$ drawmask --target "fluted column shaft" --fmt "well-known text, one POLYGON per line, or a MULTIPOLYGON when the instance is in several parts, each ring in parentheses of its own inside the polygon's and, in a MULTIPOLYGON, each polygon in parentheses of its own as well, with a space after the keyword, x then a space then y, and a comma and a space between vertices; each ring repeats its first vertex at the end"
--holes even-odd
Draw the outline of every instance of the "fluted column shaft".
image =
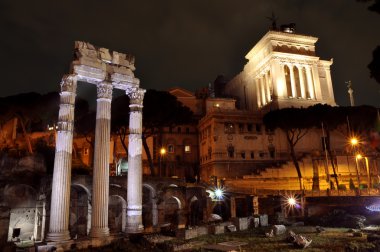
POLYGON ((256 88, 257 92, 256 91, 257 97, 257 104, 259 108, 263 105, 261 99, 260 81, 260 79, 258 78, 255 79, 256 84, 256 88))
POLYGON ((311 99, 315 99, 314 84, 313 80, 312 79, 313 77, 312 76, 311 67, 309 66, 307 67, 306 68, 306 69, 308 89, 311 99))
POLYGON ((262 75, 259 79, 260 87, 261 91, 261 95, 262 101, 263 106, 266 105, 267 101, 266 100, 266 92, 264 80, 264 79, 262 75))
POLYGON ((58 120, 58 128, 55 152, 54 168, 52 186, 49 231, 47 235, 47 240, 56 242, 70 240, 70 236, 68 228, 69 222, 70 189, 71 179, 72 146, 73 140, 73 132, 74 110, 76 92, 77 80, 75 75, 65 75, 61 81, 60 106, 58 120))
POLYGON ((297 96, 296 88, 295 83, 294 72, 294 68, 291 64, 291 66, 289 66, 290 74, 291 85, 292 95, 290 95, 294 98, 298 97, 297 96))
POLYGON ((104 237, 109 236, 108 219, 109 189, 109 170, 110 148, 110 124, 111 110, 112 88, 112 84, 107 82, 102 82, 97 85, 97 108, 96 117, 95 140, 95 151, 94 160, 93 181, 92 204, 91 226, 90 237, 104 237))
POLYGON ((128 157, 128 174, 127 197, 127 222, 126 233, 139 233, 143 232, 142 215, 142 143, 141 137, 142 133, 142 117, 143 99, 145 90, 138 88, 129 88, 126 93, 130 98, 130 105, 129 132, 128 157))
POLYGON ((305 84, 306 80, 304 80, 304 76, 303 72, 304 70, 302 69, 305 69, 301 66, 300 68, 299 66, 299 72, 298 70, 300 83, 301 91, 301 96, 302 98, 306 98, 306 86, 305 84))
POLYGON ((266 72, 264 76, 265 80, 266 88, 267 97, 267 101, 268 103, 272 100, 271 93, 271 86, 269 72, 270 71, 266 72))

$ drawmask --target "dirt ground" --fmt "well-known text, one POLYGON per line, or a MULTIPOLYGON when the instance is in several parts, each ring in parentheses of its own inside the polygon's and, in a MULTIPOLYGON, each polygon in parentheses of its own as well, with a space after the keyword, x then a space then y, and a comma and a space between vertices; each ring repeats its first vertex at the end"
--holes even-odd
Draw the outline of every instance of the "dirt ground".
POLYGON ((228 233, 217 235, 208 235, 189 240, 180 239, 171 237, 156 235, 155 242, 149 242, 147 238, 141 237, 137 240, 127 239, 103 248, 93 248, 87 251, 107 251, 139 251, 158 252, 181 251, 191 252, 194 251, 224 251, 222 250, 207 250, 208 245, 216 245, 225 242, 232 244, 245 244, 235 248, 235 251, 246 252, 254 251, 263 252, 271 251, 280 252, 284 251, 288 252, 292 251, 319 252, 325 251, 340 252, 365 252, 380 251, 375 244, 367 241, 367 233, 356 232, 362 236, 355 236, 351 229, 345 228, 324 228, 324 232, 319 233, 314 226, 302 226, 298 227, 287 227, 287 229, 304 236, 312 241, 309 247, 304 249, 296 248, 293 244, 288 242, 285 235, 276 236, 268 238, 264 234, 269 231, 271 227, 265 228, 258 228, 250 230, 238 232, 228 233))

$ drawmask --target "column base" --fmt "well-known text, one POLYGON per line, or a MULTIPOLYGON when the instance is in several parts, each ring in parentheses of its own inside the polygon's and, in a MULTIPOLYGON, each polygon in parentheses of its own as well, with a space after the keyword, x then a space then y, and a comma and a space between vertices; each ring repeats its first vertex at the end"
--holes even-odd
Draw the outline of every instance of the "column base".
POLYGON ((125 231, 127 233, 141 233, 144 231, 144 227, 142 224, 142 214, 141 216, 142 211, 138 211, 131 209, 127 209, 127 219, 126 221, 127 223, 125 231), (132 214, 136 214, 137 215, 132 215, 132 214), (135 213, 138 212, 138 214, 135 213))
POLYGON ((130 234, 134 234, 143 233, 144 231, 144 226, 140 224, 141 225, 131 226, 127 226, 125 230, 126 233, 130 234))
POLYGON ((108 226, 103 228, 94 228, 90 230, 90 232, 89 236, 92 238, 97 238, 108 237, 110 235, 108 226))
POLYGON ((68 230, 61 232, 49 232, 46 237, 46 241, 59 242, 68 241, 72 238, 70 238, 70 234, 68 230))

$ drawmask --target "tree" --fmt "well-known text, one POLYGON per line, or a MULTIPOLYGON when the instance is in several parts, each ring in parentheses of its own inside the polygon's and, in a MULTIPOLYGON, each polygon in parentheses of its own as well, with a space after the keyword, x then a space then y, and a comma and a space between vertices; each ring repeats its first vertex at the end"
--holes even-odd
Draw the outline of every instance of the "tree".
MULTIPOLYGON (((380 84, 380 46, 377 46, 372 53, 373 57, 372 61, 369 63, 368 67, 370 71, 370 77, 373 78, 380 84)), ((371 4, 368 8, 368 10, 375 12, 379 14, 380 14, 380 0, 358 0, 356 1, 363 2, 370 2, 371 4)))
POLYGON ((276 110, 270 112, 265 115, 263 119, 265 125, 267 129, 273 130, 277 128, 282 129, 285 133, 286 137, 290 150, 290 155, 293 163, 297 172, 299 182, 300 190, 304 190, 303 179, 295 148, 297 144, 303 137, 307 134, 308 130, 312 124, 305 108, 284 108, 284 109, 276 110))
MULTIPOLYGON (((312 119, 312 126, 316 127, 321 129, 324 137, 323 139, 324 147, 331 164, 334 176, 335 183, 337 188, 339 188, 339 184, 338 177, 336 171, 335 158, 331 149, 331 132, 336 129, 338 126, 346 123, 346 115, 344 107, 333 107, 329 105, 325 104, 318 104, 307 108, 307 113, 312 119)), ((328 168, 328 162, 326 159, 327 166, 328 168)))
POLYGON ((0 98, 0 120, 4 122, 16 117, 21 125, 22 132, 23 132, 29 153, 32 154, 33 152, 32 146, 29 137, 29 133, 35 131, 41 131, 46 129, 47 124, 57 117, 58 112, 59 96, 55 91, 44 95, 33 93, 26 93, 0 98))
MULTIPOLYGON (((144 97, 143 118, 143 122, 142 141, 144 149, 146 153, 152 177, 155 175, 152 157, 151 158, 149 147, 146 140, 150 137, 158 136, 159 146, 161 143, 162 130, 166 127, 172 127, 176 125, 189 123, 192 119, 192 113, 190 109, 178 101, 176 97, 165 91, 147 90, 144 97)), ((112 106, 112 118, 111 127, 112 131, 119 135, 119 137, 126 152, 128 152, 127 146, 124 142, 128 133, 129 115, 129 98, 126 96, 120 96, 115 99, 112 106)))
POLYGON ((377 46, 373 52, 372 54, 373 56, 372 60, 368 66, 368 67, 370 71, 370 77, 373 78, 380 84, 380 46, 377 46))
POLYGON ((300 171, 294 148, 300 139, 307 133, 307 129, 314 127, 322 130, 324 137, 324 147, 332 167, 336 188, 339 188, 339 184, 337 172, 336 173, 335 157, 331 148, 331 132, 340 128, 346 128, 345 135, 350 135, 347 123, 349 120, 351 132, 361 133, 363 135, 369 136, 371 129, 374 129, 377 117, 377 109, 370 106, 346 107, 342 107, 317 104, 306 109, 290 108, 273 111, 264 116, 264 123, 270 128, 279 128, 285 131, 290 148, 290 154, 297 171, 301 187, 302 179, 302 175, 300 171))

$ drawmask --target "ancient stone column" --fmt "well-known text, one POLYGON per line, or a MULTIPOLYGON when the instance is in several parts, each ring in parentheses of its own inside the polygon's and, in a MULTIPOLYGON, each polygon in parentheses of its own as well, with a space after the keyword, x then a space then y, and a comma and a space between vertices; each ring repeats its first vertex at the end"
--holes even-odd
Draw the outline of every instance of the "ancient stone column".
POLYGON ((142 117, 143 99, 145 90, 137 87, 132 87, 126 90, 126 94, 129 96, 130 100, 129 136, 128 151, 128 174, 127 197, 127 222, 126 233, 139 233, 143 232, 142 217, 142 158, 141 160, 142 152, 142 142, 141 138, 142 130, 142 117))
POLYGON ((74 75, 65 75, 61 81, 60 106, 58 120, 58 127, 56 145, 53 176, 50 213, 50 220, 49 231, 47 235, 47 240, 57 242, 70 240, 70 236, 68 228, 69 222, 70 189, 71 179, 72 148, 73 138, 74 105, 75 101, 77 82, 77 77, 74 75))
POLYGON ((90 235, 92 238, 109 236, 108 219, 109 189, 109 170, 110 148, 110 125, 111 111, 112 89, 112 84, 108 82, 102 82, 97 85, 97 108, 96 117, 95 140, 95 148, 93 178, 92 201, 92 205, 91 226, 90 235))

